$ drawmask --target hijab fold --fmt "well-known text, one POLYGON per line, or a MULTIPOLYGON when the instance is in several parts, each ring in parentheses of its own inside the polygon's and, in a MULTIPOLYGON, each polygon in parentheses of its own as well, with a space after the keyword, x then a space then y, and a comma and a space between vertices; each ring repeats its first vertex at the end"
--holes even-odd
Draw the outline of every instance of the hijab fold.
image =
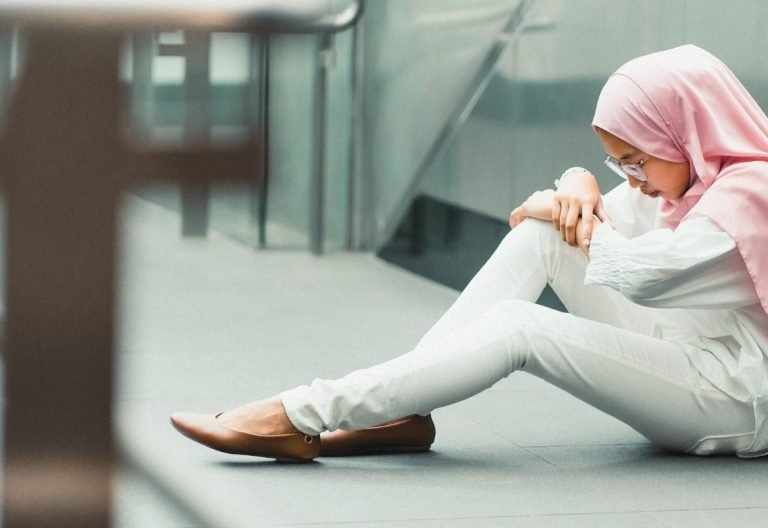
POLYGON ((725 64, 706 51, 693 45, 685 45, 637 58, 621 66, 607 81, 600 95, 592 125, 616 136, 647 154, 672 162, 688 161, 690 166, 690 185, 685 194, 677 200, 660 200, 660 216, 665 225, 674 230, 689 215, 700 214, 708 217, 734 239, 751 277, 763 310, 768 316, 768 118, 745 88, 725 64))

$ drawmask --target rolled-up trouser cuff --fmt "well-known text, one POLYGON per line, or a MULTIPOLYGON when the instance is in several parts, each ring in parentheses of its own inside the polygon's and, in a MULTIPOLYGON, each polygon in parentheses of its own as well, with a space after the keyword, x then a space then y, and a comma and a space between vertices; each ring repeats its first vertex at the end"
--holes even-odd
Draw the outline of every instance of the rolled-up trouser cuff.
POLYGON ((319 435, 324 430, 319 430, 309 424, 316 424, 320 423, 319 417, 314 417, 310 416, 311 408, 306 406, 305 404, 309 390, 309 386, 304 385, 279 393, 288 418, 297 429, 306 434, 313 436, 319 435))

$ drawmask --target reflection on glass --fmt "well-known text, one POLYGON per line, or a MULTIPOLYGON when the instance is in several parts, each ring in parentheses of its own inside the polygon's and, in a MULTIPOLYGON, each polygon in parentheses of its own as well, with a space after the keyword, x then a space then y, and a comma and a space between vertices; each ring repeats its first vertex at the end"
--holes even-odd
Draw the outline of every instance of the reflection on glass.
MULTIPOLYGON (((239 34, 212 34, 209 63, 193 65, 183 46, 190 41, 180 32, 136 36, 123 68, 125 80, 132 82, 132 102, 133 139, 160 149, 184 143, 191 122, 189 112, 198 112, 214 146, 241 141, 250 134, 259 135, 259 101, 262 89, 268 92, 268 142, 261 137, 255 139, 259 145, 268 144, 268 171, 265 186, 257 184, 261 168, 253 166, 253 180, 237 183, 216 183, 211 186, 208 209, 211 226, 250 246, 276 248, 307 248, 310 219, 310 181, 314 174, 314 121, 317 111, 315 99, 318 63, 317 35, 277 35, 269 37, 267 70, 261 67, 263 39, 239 34), (192 91, 191 82, 202 75, 209 80, 204 90, 192 91), (198 94, 208 94, 203 101, 198 94), (269 77, 260 77, 263 70, 269 77)), ((329 110, 326 129, 325 247, 340 248, 346 243, 348 224, 348 183, 349 177, 352 32, 347 31, 334 36, 333 56, 329 62, 327 105, 329 110)), ((176 185, 158 184, 136 191, 144 197, 178 210, 180 202, 176 185)))

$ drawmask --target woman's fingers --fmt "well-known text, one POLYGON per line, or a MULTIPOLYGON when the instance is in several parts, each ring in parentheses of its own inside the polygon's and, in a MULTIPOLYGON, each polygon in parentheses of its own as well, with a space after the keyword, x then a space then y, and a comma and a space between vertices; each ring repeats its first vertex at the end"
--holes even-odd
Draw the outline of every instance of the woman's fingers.
POLYGON ((552 211, 551 218, 554 228, 559 231, 560 230, 560 226, 561 206, 560 201, 556 196, 552 202, 552 211))
POLYGON ((576 203, 571 203, 569 207, 565 222, 565 239, 568 244, 572 246, 577 246, 577 240, 576 231, 581 211, 579 207, 576 203))
POLYGON ((530 216, 530 212, 528 204, 528 200, 510 212, 509 220, 509 225, 511 229, 512 229, 518 225, 524 220, 530 216))
POLYGON ((509 224, 511 230, 518 225, 525 217, 523 210, 523 206, 519 206, 510 213, 509 220, 509 224))
POLYGON ((591 239, 591 232, 593 228, 593 215, 597 214, 596 206, 593 202, 584 200, 577 197, 573 197, 569 199, 557 198, 557 207, 553 207, 553 215, 559 211, 559 216, 557 219, 557 228, 560 232, 562 240, 572 246, 579 246, 583 238, 591 239), (582 232, 578 232, 579 228, 582 232))
POLYGON ((601 220, 594 214, 591 219, 588 227, 583 227, 579 229, 579 237, 580 235, 579 246, 580 248, 588 257, 590 254, 591 241, 594 230, 597 226, 601 224, 601 220))
POLYGON ((560 232, 561 238, 563 241, 567 241, 566 230, 566 224, 569 211, 570 207, 568 202, 564 201, 561 205, 560 216, 558 228, 560 232))
POLYGON ((527 218, 534 218, 544 220, 552 220, 552 214, 554 203, 554 190, 549 190, 537 191, 530 196, 519 206, 511 211, 509 218, 509 222, 510 228, 513 228, 527 218))
POLYGON ((582 231, 581 236, 583 248, 582 249, 588 248, 590 242, 593 225, 593 219, 594 209, 592 205, 582 204, 581 215, 581 229, 582 231))

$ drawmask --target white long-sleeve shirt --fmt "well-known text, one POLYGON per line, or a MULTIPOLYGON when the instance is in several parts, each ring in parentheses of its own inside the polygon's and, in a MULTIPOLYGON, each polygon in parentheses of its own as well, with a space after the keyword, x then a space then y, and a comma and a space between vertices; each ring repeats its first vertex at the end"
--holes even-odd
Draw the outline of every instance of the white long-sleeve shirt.
POLYGON ((708 217, 700 216, 681 223, 676 230, 655 229, 633 238, 628 238, 604 224, 598 226, 593 236, 586 281, 603 284, 612 287, 634 302, 646 306, 664 308, 734 309, 760 303, 745 265, 733 239, 718 228, 708 217))
POLYGON ((594 230, 590 247, 590 260, 585 279, 586 284, 600 284, 613 288, 637 304, 657 308, 653 329, 653 336, 682 343, 702 375, 721 390, 739 400, 752 402, 755 411, 756 435, 754 444, 740 456, 768 455, 768 319, 759 302, 750 277, 733 239, 706 216, 688 218, 674 230, 658 228, 656 224, 657 202, 624 184, 604 197, 606 206, 618 229, 602 224, 594 230))

